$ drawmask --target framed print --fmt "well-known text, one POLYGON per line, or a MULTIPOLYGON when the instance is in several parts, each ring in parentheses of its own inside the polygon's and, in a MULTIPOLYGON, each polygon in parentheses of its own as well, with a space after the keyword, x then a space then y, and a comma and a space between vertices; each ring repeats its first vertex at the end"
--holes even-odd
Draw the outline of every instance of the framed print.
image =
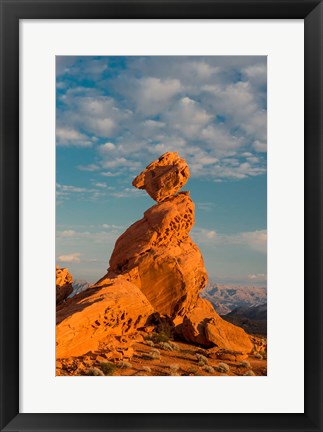
POLYGON ((321 406, 322 365, 321 206, 322 82, 322 2, 171 2, 114 2, 64 1, 20 2, 1 0, 1 327, 1 430, 264 430, 322 431, 321 406))

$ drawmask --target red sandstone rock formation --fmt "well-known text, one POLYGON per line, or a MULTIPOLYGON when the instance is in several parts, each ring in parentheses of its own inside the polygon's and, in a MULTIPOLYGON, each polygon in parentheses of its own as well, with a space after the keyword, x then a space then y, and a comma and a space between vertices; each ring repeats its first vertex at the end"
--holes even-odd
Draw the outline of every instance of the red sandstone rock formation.
POLYGON ((146 169, 135 178, 132 183, 136 188, 145 189, 147 192, 155 201, 160 202, 172 196, 182 188, 186 183, 190 175, 188 166, 185 160, 179 157, 178 153, 172 152, 167 152, 158 159, 147 166, 146 169))
POLYGON ((56 354, 57 358, 82 355, 90 351, 102 350, 112 336, 128 335, 135 332, 137 328, 145 325, 148 317, 153 311, 153 309, 146 298, 136 286, 127 281, 123 277, 119 277, 112 280, 105 280, 105 282, 95 287, 90 288, 68 300, 67 305, 57 309, 56 317, 57 321, 56 334, 56 354))
POLYGON ((57 266, 56 267, 56 305, 60 304, 72 293, 73 289, 72 284, 73 280, 72 277, 67 268, 61 268, 57 266))
POLYGON ((197 301, 199 291, 207 284, 207 275, 201 253, 188 234, 194 223, 194 205, 187 193, 180 193, 152 207, 145 212, 143 218, 125 231, 117 241, 110 260, 110 266, 106 277, 110 278, 120 274, 139 287, 156 311, 177 320, 185 315, 197 301))
POLYGON ((207 275, 201 253, 188 234, 194 223, 194 205, 187 191, 175 194, 186 182, 189 176, 189 171, 186 162, 175 153, 166 153, 147 167, 133 182, 134 186, 145 190, 158 203, 146 211, 143 218, 129 227, 118 239, 110 259, 108 273, 89 289, 67 301, 57 312, 57 357, 75 356, 102 348, 108 341, 109 337, 133 333, 148 322, 148 316, 154 313, 171 321, 177 326, 177 333, 188 341, 208 347, 214 347, 248 353, 254 347, 245 331, 221 319, 208 301, 200 298, 199 293, 207 284, 207 275))
POLYGON ((248 336, 243 329, 225 321, 215 311, 211 303, 204 299, 199 298, 194 308, 185 316, 180 330, 181 330, 182 335, 187 341, 199 344, 208 347, 219 347, 217 348, 241 352, 249 352, 252 350, 253 346, 248 336))

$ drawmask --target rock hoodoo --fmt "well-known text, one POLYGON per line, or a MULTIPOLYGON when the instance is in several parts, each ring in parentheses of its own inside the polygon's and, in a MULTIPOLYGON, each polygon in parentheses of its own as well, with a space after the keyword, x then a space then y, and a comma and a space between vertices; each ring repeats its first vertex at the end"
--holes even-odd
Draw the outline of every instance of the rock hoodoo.
POLYGON ((80 355, 98 348, 106 343, 109 336, 117 336, 131 334, 149 322, 149 317, 153 314, 172 322, 178 335, 188 341, 207 347, 215 347, 243 352, 248 352, 254 347, 245 331, 221 319, 209 302, 199 297, 199 293, 206 285, 208 278, 201 253, 188 234, 194 223, 194 205, 188 192, 178 192, 188 179, 190 174, 186 162, 176 153, 168 152, 147 166, 145 170, 134 179, 133 186, 145 190, 158 203, 144 212, 143 218, 132 225, 117 239, 114 250, 111 256, 107 274, 89 289, 66 302, 57 313, 57 356, 80 355))

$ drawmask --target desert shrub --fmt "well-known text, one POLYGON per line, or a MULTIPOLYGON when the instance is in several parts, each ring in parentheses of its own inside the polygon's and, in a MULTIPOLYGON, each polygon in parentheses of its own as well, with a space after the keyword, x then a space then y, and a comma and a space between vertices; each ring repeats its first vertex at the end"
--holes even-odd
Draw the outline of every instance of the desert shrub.
POLYGON ((228 364, 221 362, 223 363, 219 363, 216 367, 216 370, 221 373, 225 373, 229 372, 230 368, 228 364))
POLYGON ((107 362, 101 362, 100 365, 104 375, 113 375, 116 369, 116 367, 113 363, 107 362))
POLYGON ((144 356, 144 358, 151 360, 158 359, 160 359, 160 353, 156 348, 155 350, 151 350, 149 353, 145 353, 144 356))
POLYGON ((147 340, 146 343, 148 346, 153 347, 154 347, 155 344, 154 343, 152 340, 147 340))
POLYGON ((251 367, 249 362, 247 361, 242 361, 240 364, 240 366, 246 368, 250 368, 251 367))
POLYGON ((179 376, 178 369, 179 371, 179 366, 176 364, 174 364, 169 366, 170 371, 169 374, 171 376, 179 376))
POLYGON ((199 367, 200 366, 203 366, 208 365, 208 359, 204 356, 200 354, 196 354, 196 358, 198 362, 199 367))
POLYGON ((128 369, 132 368, 132 364, 128 362, 124 361, 120 361, 117 365, 119 368, 124 369, 128 369))
POLYGON ((209 373, 215 373, 215 369, 211 366, 209 365, 205 365, 202 369, 209 373))
POLYGON ((166 333, 162 331, 163 332, 157 333, 153 333, 151 337, 151 339, 154 343, 167 342, 169 341, 169 337, 166 333))
POLYGON ((166 351, 172 351, 174 350, 172 345, 170 343, 166 342, 160 342, 158 345, 160 348, 166 351))
POLYGON ((181 350, 179 346, 175 343, 173 342, 169 342, 169 343, 172 347, 174 351, 179 351, 181 350))
POLYGON ((173 364, 168 367, 173 371, 177 372, 179 368, 180 367, 176 364, 173 364))
POLYGON ((263 360, 263 355, 259 353, 258 353, 254 355, 256 356, 255 357, 260 360, 263 360))
POLYGON ((151 368, 148 366, 143 366, 142 369, 142 371, 149 373, 151 373, 151 368))
POLYGON ((104 376, 104 373, 99 368, 95 367, 92 367, 87 370, 86 375, 91 376, 104 376))
POLYGON ((245 376, 255 376, 255 373, 251 370, 247 371, 244 375, 245 376))

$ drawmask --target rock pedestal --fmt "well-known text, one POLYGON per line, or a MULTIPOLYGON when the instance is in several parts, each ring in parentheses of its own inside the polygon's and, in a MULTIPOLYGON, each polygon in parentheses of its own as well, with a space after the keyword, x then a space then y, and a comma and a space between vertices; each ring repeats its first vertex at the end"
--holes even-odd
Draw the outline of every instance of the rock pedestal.
POLYGON ((149 322, 149 318, 153 313, 173 322, 179 335, 187 341, 205 346, 247 352, 251 351, 253 345, 245 331, 221 319, 209 302, 199 297, 199 293, 206 285, 208 278, 200 250, 190 237, 189 233, 194 223, 194 205, 188 192, 178 192, 189 178, 189 170, 185 161, 176 153, 166 153, 157 160, 153 162, 132 181, 135 187, 146 190, 151 197, 156 200, 157 204, 145 211, 143 218, 132 225, 117 239, 110 261, 107 274, 88 290, 68 300, 57 314, 57 356, 80 355, 103 346, 111 335, 123 335, 132 333, 149 322))

